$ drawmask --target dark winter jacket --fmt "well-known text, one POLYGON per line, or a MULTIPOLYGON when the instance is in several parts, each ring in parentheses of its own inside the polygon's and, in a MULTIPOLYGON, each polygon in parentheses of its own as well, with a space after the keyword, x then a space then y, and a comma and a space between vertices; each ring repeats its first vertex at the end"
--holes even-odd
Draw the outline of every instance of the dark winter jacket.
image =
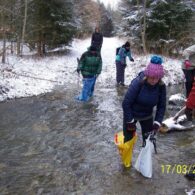
POLYGON ((91 41, 91 45, 96 47, 96 48, 100 50, 102 46, 103 40, 103 35, 102 34, 98 32, 94 32, 92 35, 91 41))
POLYGON ((99 52, 93 52, 89 50, 90 51, 85 52, 81 57, 79 64, 78 69, 81 70, 82 76, 85 77, 92 77, 96 75, 101 73, 102 67, 102 60, 100 55, 99 52))
POLYGON ((166 88, 165 84, 161 81, 155 85, 153 86, 148 83, 147 84, 146 78, 143 72, 142 72, 134 79, 133 79, 129 87, 122 104, 124 114, 124 118, 125 122, 130 122, 134 119, 136 120, 140 120, 151 116, 152 118, 153 113, 153 109, 156 105, 157 107, 156 114, 154 120, 160 123, 162 122, 164 115, 166 107, 166 88))
POLYGON ((127 50, 123 47, 121 47, 117 55, 116 56, 116 62, 120 62, 121 64, 126 65, 126 57, 130 58, 128 59, 131 60, 132 58, 130 49, 129 51, 125 51, 127 50))

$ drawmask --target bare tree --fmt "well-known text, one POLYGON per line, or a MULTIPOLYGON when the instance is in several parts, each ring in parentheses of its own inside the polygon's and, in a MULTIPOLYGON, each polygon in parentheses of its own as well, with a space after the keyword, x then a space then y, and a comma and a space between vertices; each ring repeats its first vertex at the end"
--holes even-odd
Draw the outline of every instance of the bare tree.
POLYGON ((23 49, 25 34, 26 29, 27 15, 27 0, 25 0, 24 4, 25 2, 24 16, 23 26, 22 33, 21 48, 21 56, 23 53, 23 49))
MULTIPOLYGON (((146 30, 146 6, 147 0, 144 0, 144 2, 143 9, 140 9, 140 13, 141 11, 140 15, 143 15, 143 20, 140 20, 141 32, 141 36, 143 48, 144 54, 148 53, 147 52, 146 43, 146 36, 145 38, 146 30)), ((137 0, 137 2, 138 8, 140 5, 140 4, 139 0, 137 0)))

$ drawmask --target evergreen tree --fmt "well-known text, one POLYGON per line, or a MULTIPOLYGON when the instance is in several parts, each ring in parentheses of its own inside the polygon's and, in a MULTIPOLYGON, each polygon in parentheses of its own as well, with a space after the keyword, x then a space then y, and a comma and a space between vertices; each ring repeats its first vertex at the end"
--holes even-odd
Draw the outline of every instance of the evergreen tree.
POLYGON ((112 20, 113 22, 112 15, 111 7, 110 9, 108 8, 106 9, 103 3, 101 3, 99 4, 100 8, 100 17, 101 15, 100 24, 101 31, 103 34, 103 36, 110 37, 112 35, 113 31, 114 27, 113 29, 113 25, 112 20))
MULTIPOLYGON (((146 9, 146 36, 145 36, 147 48, 149 49, 155 49, 159 46, 159 52, 163 52, 165 49, 167 53, 171 49, 183 46, 184 42, 189 42, 189 40, 192 40, 193 35, 191 33, 191 29, 193 29, 194 23, 192 19, 193 17, 193 8, 194 2, 191 0, 184 1, 178 0, 168 0, 170 1, 162 0, 157 0, 155 1, 147 0, 146 9), (188 40, 187 37, 191 37, 188 40)), ((118 28, 119 35, 128 36, 136 46, 142 46, 141 35, 142 31, 141 24, 143 24, 144 18, 143 9, 144 11, 144 0, 122 0, 120 10, 122 17, 121 23, 118 28)))
POLYGON ((170 0, 170 1, 166 3, 164 2, 160 2, 154 5, 150 16, 148 17, 147 22, 147 28, 146 32, 147 36, 147 39, 158 44, 162 45, 163 44, 167 49, 167 44, 172 45, 169 43, 174 43, 179 41, 184 37, 188 36, 189 32, 188 30, 189 28, 189 22, 192 16, 192 10, 186 6, 186 4, 179 0, 170 0))
POLYGON ((29 7, 29 13, 27 29, 28 33, 26 39, 26 41, 30 43, 32 46, 35 42, 37 44, 38 52, 39 55, 44 55, 45 51, 47 45, 47 48, 54 48, 60 46, 60 45, 69 43, 74 34, 74 23, 72 23, 72 1, 70 0, 46 0, 48 1, 42 0, 32 0, 29 7))

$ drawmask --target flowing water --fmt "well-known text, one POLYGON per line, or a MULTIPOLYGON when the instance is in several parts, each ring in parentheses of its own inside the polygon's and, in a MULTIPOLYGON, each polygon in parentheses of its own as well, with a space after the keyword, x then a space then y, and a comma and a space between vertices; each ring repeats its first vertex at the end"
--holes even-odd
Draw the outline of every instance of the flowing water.
MULTIPOLYGON (((77 85, 59 87, 53 92, 35 97, 18 99, 0 103, 0 194, 3 195, 11 194, 16 195, 46 194, 57 195, 89 195, 93 194, 98 195, 108 194, 133 195, 182 195, 191 189, 195 188, 195 182, 187 180, 184 176, 183 166, 195 165, 195 131, 177 132, 157 135, 157 146, 158 154, 153 156, 153 175, 152 179, 147 179, 137 172, 134 167, 127 169, 123 167, 116 147, 114 144, 114 134, 122 129, 122 112, 121 103, 126 89, 112 86, 105 88, 97 84, 94 97, 89 103, 78 103, 73 99, 80 89, 77 85), (167 169, 170 164, 171 170, 167 169), (174 165, 176 167, 173 172, 174 165)), ((133 158, 133 165, 141 149, 141 136, 140 129, 138 129, 138 141, 135 146, 133 158)), ((169 95, 181 90, 176 86, 169 90, 169 95)), ((170 114, 168 109, 166 115, 170 114)))

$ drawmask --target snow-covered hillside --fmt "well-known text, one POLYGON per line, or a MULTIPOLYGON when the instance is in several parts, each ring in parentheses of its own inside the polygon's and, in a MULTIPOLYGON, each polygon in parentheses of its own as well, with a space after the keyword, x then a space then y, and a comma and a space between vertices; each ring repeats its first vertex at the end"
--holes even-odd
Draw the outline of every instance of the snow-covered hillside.
MULTIPOLYGON (((6 64, 0 64, 0 101, 12 98, 19 97, 25 97, 39 94, 44 93, 51 91, 58 85, 70 85, 78 81, 78 76, 75 71, 77 66, 77 57, 80 57, 83 52, 90 46, 90 38, 83 40, 75 39, 72 44, 72 47, 69 47, 70 51, 67 55, 61 56, 54 56, 36 59, 32 58, 20 58, 13 55, 9 55, 6 60, 6 64)), ((114 37, 112 38, 104 38, 102 50, 103 68, 102 72, 98 79, 98 85, 104 87, 111 86, 115 87, 115 77, 116 73, 115 64, 115 52, 116 48, 122 45, 126 41, 118 38, 114 37)), ((166 75, 164 79, 166 84, 176 84, 182 82, 184 78, 181 68, 181 61, 174 59, 163 58, 164 62, 163 64, 166 71, 166 75)), ((149 60, 152 54, 147 56, 135 55, 132 47, 132 55, 136 61, 133 63, 127 60, 126 77, 126 84, 129 84, 133 77, 135 77, 138 72, 144 69, 149 62, 149 60)))

